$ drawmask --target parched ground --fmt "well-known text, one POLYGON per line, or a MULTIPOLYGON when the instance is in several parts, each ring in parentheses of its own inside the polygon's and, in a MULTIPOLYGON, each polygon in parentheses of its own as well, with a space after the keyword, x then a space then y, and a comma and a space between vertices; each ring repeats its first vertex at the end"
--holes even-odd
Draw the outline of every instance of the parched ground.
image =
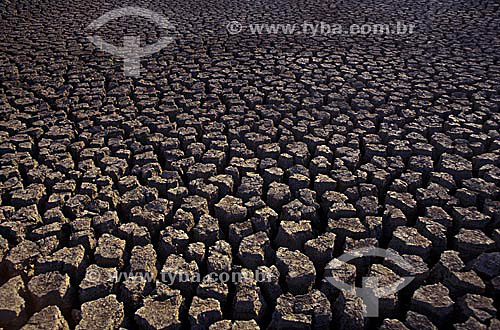
POLYGON ((500 259, 500 4, 495 0, 308 1, 296 0, 147 1, 139 2, 66 0, 3 0, 0 9, 0 327, 11 329, 260 329, 499 329, 500 259), (137 35, 147 45, 168 34, 175 40, 159 52, 143 58, 140 78, 124 76, 121 59, 99 50, 87 40, 87 25, 108 11, 128 5, 146 8, 167 17, 175 29, 167 32, 143 18, 120 18, 103 26, 95 33, 118 46, 126 35, 137 35), (366 35, 251 34, 247 25, 253 23, 314 24, 322 21, 331 24, 414 23, 414 34, 366 35), (411 275, 415 279, 399 292, 377 292, 379 317, 364 318, 362 298, 338 289, 327 278, 362 287, 363 277, 371 277, 384 287, 411 275), (387 248, 407 262, 371 257, 344 260, 342 254, 364 247, 387 248), (209 274, 247 274, 247 282, 205 278, 209 274), (237 20, 245 27, 240 34, 230 35, 226 23, 237 20))

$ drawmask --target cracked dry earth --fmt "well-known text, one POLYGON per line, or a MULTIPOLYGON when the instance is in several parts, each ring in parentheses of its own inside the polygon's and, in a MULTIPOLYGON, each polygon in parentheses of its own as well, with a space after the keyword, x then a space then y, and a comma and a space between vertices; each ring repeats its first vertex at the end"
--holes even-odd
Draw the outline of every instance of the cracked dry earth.
MULTIPOLYGON (((140 2, 8 0, 1 3, 0 68, 0 327, 7 329, 344 329, 499 329, 500 257, 500 128, 499 3, 494 0, 331 1, 321 0, 148 1, 140 2), (173 44, 143 59, 140 79, 124 76, 121 60, 99 50, 86 39, 85 27, 107 11, 127 5, 144 7, 166 16, 175 27, 173 44), (246 23, 285 23, 320 22, 348 24, 408 22, 417 25, 412 35, 325 36, 228 34, 224 26, 233 19, 246 23), (400 292, 379 295, 379 317, 363 318, 363 300, 323 280, 330 277, 359 287, 367 275, 387 285, 412 275, 416 278, 400 292), (363 247, 390 249, 407 261, 403 264, 380 258, 365 257, 340 262, 340 255, 363 247), (204 279, 209 272, 247 274, 250 280, 236 283, 204 279), (161 274, 201 274, 201 281, 165 281, 161 274), (117 273, 145 274, 144 279, 117 277, 117 273), (266 282, 251 277, 256 270, 268 277, 266 282)), ((109 42, 119 46, 125 35, 139 35, 143 43, 155 43, 165 32, 145 19, 129 17, 110 22, 96 32, 109 42)))

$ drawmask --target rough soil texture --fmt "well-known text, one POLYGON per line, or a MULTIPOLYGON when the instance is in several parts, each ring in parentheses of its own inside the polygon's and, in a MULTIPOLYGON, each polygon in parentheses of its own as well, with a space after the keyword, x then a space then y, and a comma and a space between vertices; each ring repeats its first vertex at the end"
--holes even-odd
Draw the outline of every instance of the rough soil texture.
POLYGON ((306 1, 301 0, 147 1, 7 0, 0 3, 0 327, 7 329, 342 329, 499 329, 500 259, 500 4, 496 0, 306 1), (143 58, 140 78, 124 76, 121 59, 97 49, 87 38, 86 26, 107 11, 128 5, 147 8, 167 17, 176 31, 165 32, 150 21, 136 17, 118 18, 95 32, 113 45, 121 45, 124 36, 135 35, 150 45, 167 33, 175 40, 161 51, 143 58), (233 20, 247 23, 309 23, 350 24, 406 22, 416 25, 413 35, 326 35, 227 33, 226 23, 233 20), (413 275, 411 284, 396 294, 379 293, 380 317, 363 318, 363 300, 324 281, 328 276, 359 287, 367 275, 386 285, 413 275), (343 253, 373 246, 391 250, 408 261, 405 265, 366 256, 345 262, 338 259, 343 253), (247 281, 235 283, 204 278, 209 272, 246 274, 247 281), (269 279, 265 283, 251 273, 257 270, 269 279), (133 279, 118 275, 123 273, 141 275, 133 279), (196 280, 182 281, 187 274, 196 280))

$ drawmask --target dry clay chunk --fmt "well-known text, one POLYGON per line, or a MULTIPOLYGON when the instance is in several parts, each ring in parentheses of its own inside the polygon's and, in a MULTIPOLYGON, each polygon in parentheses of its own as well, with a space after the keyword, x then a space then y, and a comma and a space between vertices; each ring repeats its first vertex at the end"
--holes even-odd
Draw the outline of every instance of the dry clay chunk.
POLYGON ((24 293, 25 289, 24 283, 20 275, 12 278, 0 287, 0 326, 5 327, 14 327, 22 325, 26 317, 26 302, 20 295, 24 293))
POLYGON ((76 327, 76 330, 91 330, 100 329, 113 330, 119 328, 124 319, 123 303, 118 302, 115 295, 109 295, 106 297, 84 303, 81 307, 81 319, 79 323, 76 327))
POLYGON ((21 329, 24 330, 69 330, 68 324, 61 312, 57 306, 48 306, 43 309, 39 312, 35 313, 21 329))

